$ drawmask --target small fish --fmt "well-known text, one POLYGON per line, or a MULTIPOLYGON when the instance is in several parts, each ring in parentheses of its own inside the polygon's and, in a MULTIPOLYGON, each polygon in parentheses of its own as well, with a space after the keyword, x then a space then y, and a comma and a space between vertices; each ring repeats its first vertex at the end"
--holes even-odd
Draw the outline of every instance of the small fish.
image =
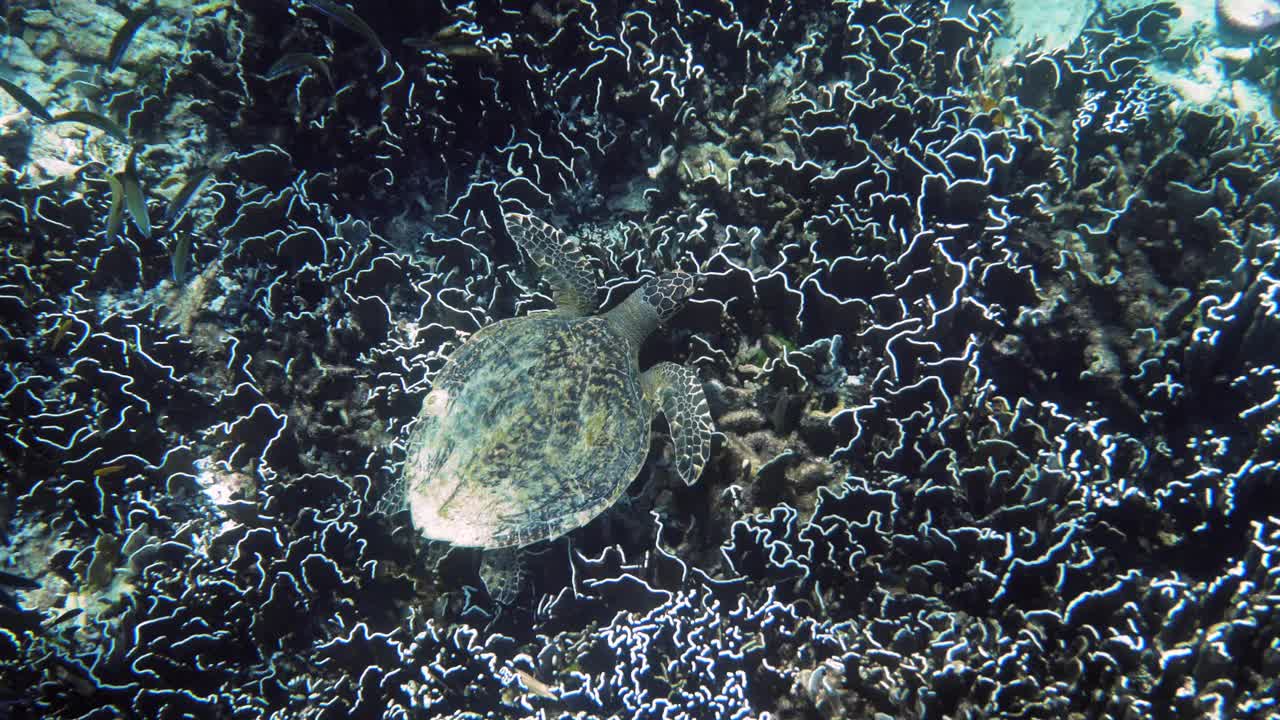
POLYGON ((443 45, 439 47, 440 52, 453 59, 464 59, 483 60, 496 63, 499 59, 493 52, 486 48, 481 46, 466 44, 453 44, 451 45, 443 45))
POLYGON ((83 612, 83 608, 73 608, 62 613, 56 618, 45 623, 45 628, 52 628, 78 616, 83 612))
POLYGON ((73 321, 71 317, 66 317, 55 327, 53 336, 50 343, 50 351, 56 350, 71 328, 73 321))
POLYGON ((128 131, 109 117, 101 114, 89 111, 67 111, 49 119, 51 123, 72 122, 89 125, 105 132, 123 142, 129 142, 128 131))
POLYGON ((523 669, 517 668, 514 670, 530 691, 537 696, 553 700, 559 699, 554 689, 523 669))
POLYGON ((137 173, 136 160, 138 149, 133 146, 126 160, 124 172, 135 177, 137 173))
POLYGON ((421 49, 436 48, 443 44, 459 41, 465 42, 467 39, 459 22, 439 29, 433 34, 429 36, 403 38, 402 43, 407 46, 421 49))
MULTIPOLYGON (((26 577, 0 570, 0 607, 18 608, 17 597, 8 588, 31 590, 41 587, 39 583, 26 577)), ((1 713, 0 717, 5 717, 1 713)))
POLYGON ((108 242, 113 242, 119 234, 122 227, 124 190, 122 183, 115 175, 107 177, 111 193, 111 203, 107 221, 106 238, 108 242))
POLYGON ((113 464, 95 469, 93 473, 95 477, 104 477, 116 474, 126 469, 128 467, 123 464, 113 464))
POLYGON ((125 206, 136 227, 145 238, 151 238, 151 228, 145 196, 137 178, 136 167, 136 157, 137 149, 133 148, 127 160, 125 170, 117 174, 117 178, 123 187, 125 206))
POLYGON ((53 117, 43 105, 20 87, 6 79, 0 77, 0 88, 2 88, 18 102, 36 117, 46 122, 53 122, 53 117))
POLYGON ((205 167, 192 175, 170 202, 164 216, 165 225, 171 225, 180 218, 191 201, 199 191, 204 183, 212 175, 212 168, 205 167))
POLYGON ((120 179, 124 190, 125 206, 135 226, 145 238, 151 238, 151 228, 145 196, 137 179, 130 175, 121 175, 120 179))
POLYGON ((463 24, 459 23, 455 23, 441 28, 432 36, 436 43, 444 43, 464 36, 463 24))
POLYGON ((155 14, 155 7, 152 2, 148 2, 130 14, 122 27, 118 30, 113 38, 109 49, 107 66, 108 72, 113 72, 118 68, 133 38, 142 25, 155 14))
POLYGON ((182 233, 178 236, 171 259, 171 265, 173 281, 181 283, 186 274, 190 258, 191 240, 191 233, 182 233))
POLYGON ((327 15, 337 22, 360 35, 373 44, 386 56, 387 51, 381 40, 369 25, 353 11, 330 0, 305 0, 306 4, 327 15))
POLYGON ((279 58, 268 70, 263 76, 268 80, 274 80, 305 67, 311 70, 314 74, 323 75, 331 88, 333 84, 329 67, 323 60, 311 53, 290 53, 279 58))
POLYGON ((420 50, 433 50, 455 59, 471 59, 484 60, 496 64, 500 62, 500 58, 484 46, 475 44, 478 36, 466 32, 460 24, 456 23, 440 29, 430 37, 414 37, 403 39, 402 44, 420 50))
POLYGON ((24 589, 35 589, 41 586, 39 583, 26 577, 0 570, 0 585, 24 589))

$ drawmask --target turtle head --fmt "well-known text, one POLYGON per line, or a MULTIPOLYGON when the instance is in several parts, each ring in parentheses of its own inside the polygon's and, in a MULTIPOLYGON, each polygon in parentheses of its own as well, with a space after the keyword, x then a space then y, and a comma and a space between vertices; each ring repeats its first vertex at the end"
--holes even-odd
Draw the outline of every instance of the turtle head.
POLYGON ((613 326, 629 338, 637 348, 659 324, 668 320, 682 307, 683 303, 697 288, 696 278, 692 274, 677 271, 648 280, 621 303, 605 314, 613 326))
POLYGON ((638 293, 642 300, 653 308, 661 322, 667 322, 683 305, 684 300, 696 291, 696 282, 693 275, 677 270, 649 280, 640 289, 638 293))

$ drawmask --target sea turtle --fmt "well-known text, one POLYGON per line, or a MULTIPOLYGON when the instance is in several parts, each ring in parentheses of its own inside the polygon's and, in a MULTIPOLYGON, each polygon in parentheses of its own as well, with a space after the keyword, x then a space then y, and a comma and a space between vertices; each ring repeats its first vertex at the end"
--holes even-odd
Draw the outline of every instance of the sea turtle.
POLYGON ((639 346, 658 325, 672 316, 696 287, 693 276, 679 271, 648 280, 615 308, 597 315, 595 275, 585 258, 563 233, 530 214, 506 213, 503 218, 509 234, 551 280, 557 309, 499 321, 477 331, 460 346, 437 374, 409 438, 402 474, 403 503, 416 529, 427 539, 485 550, 480 574, 493 598, 508 603, 518 586, 503 568, 511 565, 513 549, 560 536, 587 523, 614 503, 640 471, 650 447, 650 425, 657 411, 666 416, 674 447, 674 470, 685 483, 694 484, 708 460, 714 428, 699 378, 694 369, 666 361, 641 372, 638 361, 639 346))

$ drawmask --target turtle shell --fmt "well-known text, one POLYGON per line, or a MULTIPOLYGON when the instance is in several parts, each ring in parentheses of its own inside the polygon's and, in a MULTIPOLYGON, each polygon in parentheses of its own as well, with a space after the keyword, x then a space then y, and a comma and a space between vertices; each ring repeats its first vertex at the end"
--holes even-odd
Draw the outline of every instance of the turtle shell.
POLYGON ((483 328, 458 349, 438 374, 409 439, 403 474, 406 502, 415 526, 427 538, 483 548, 521 546, 558 536, 588 522, 614 502, 640 470, 648 451, 651 415, 643 394, 635 348, 601 316, 577 317, 548 313, 505 320, 483 328))

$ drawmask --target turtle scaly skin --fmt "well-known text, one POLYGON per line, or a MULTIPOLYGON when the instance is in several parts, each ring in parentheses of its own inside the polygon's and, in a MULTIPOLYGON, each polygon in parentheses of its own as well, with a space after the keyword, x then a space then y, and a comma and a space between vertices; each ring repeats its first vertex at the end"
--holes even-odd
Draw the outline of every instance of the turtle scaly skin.
POLYGON ((507 214, 504 219, 515 241, 546 270, 553 282, 558 310, 500 321, 475 333, 456 351, 435 378, 410 438, 402 474, 404 498, 414 525, 424 537, 454 545, 490 549, 515 548, 556 537, 585 524, 614 503, 639 472, 649 450, 651 418, 660 411, 667 417, 675 447, 676 471, 685 482, 694 483, 709 458, 713 426, 699 379, 692 369, 666 362, 642 373, 637 363, 641 343, 661 322, 671 317, 696 287, 692 276, 678 272, 651 279, 611 311, 593 316, 595 287, 589 264, 556 229, 529 215, 507 214))

